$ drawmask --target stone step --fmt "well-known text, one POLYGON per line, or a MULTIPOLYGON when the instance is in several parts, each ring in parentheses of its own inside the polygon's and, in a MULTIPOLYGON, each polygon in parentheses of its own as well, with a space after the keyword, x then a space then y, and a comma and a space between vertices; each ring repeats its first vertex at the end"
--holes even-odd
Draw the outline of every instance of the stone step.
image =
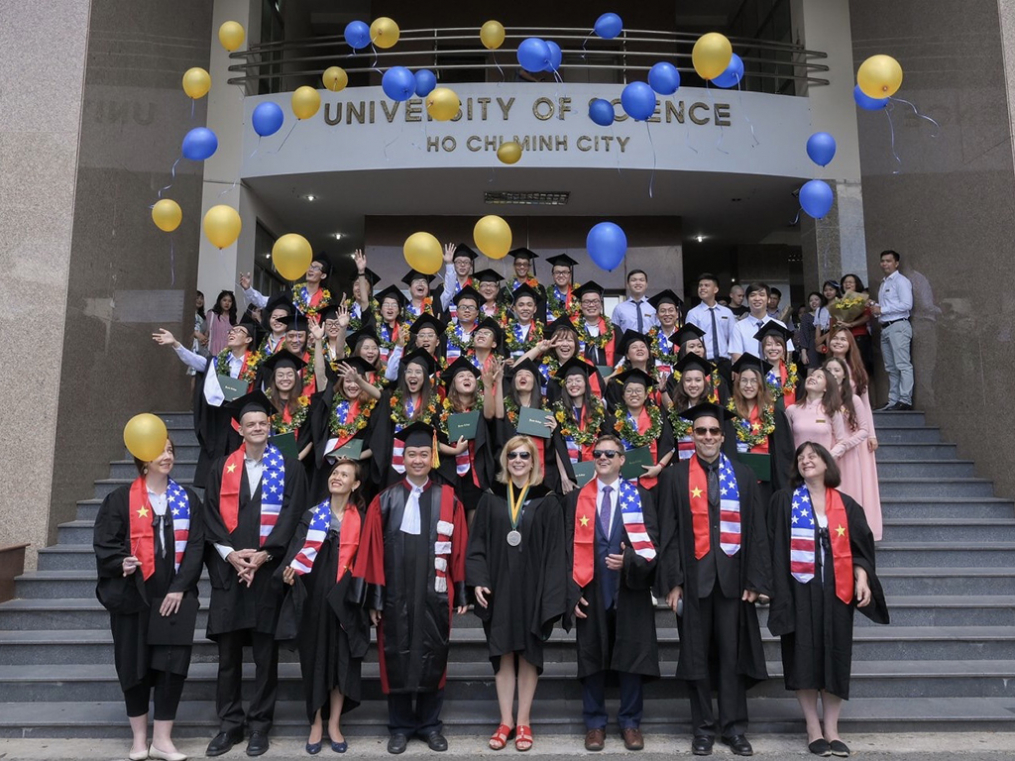
POLYGON ((990 497, 994 496, 993 482, 989 479, 973 478, 894 478, 881 477, 878 482, 882 499, 911 499, 932 496, 936 498, 961 498, 990 497))
MULTIPOLYGON (((94 482, 94 498, 100 501, 114 491, 122 486, 131 484, 136 479, 136 470, 133 477, 99 479, 94 482)), ((192 487, 192 477, 186 478, 180 477, 176 479, 174 473, 174 478, 180 485, 192 487)))
POLYGON ((890 518, 884 520, 884 540, 891 543, 908 542, 952 542, 957 543, 1015 541, 1015 517, 1007 518, 937 518, 926 517, 910 519, 890 518))
MULTIPOLYGON (((1015 662, 985 660, 938 662, 892 660, 853 663, 850 698, 909 698, 915 695, 925 698, 1015 697, 1015 662)), ((61 666, 59 676, 44 676, 36 666, 0 666, 0 704, 6 710, 13 702, 53 703, 98 702, 117 699, 122 694, 112 664, 61 666)), ((492 668, 488 663, 449 663, 446 693, 448 700, 496 700, 492 668)), ((546 663, 537 692, 537 705, 554 700, 581 701, 581 688, 574 663, 546 663)), ((213 663, 192 663, 183 695, 184 702, 214 700, 217 665, 213 663)), ((645 684, 645 698, 657 700, 686 695, 685 685, 674 678, 676 661, 663 661, 660 665, 662 678, 645 684)), ((279 663, 279 701, 298 700, 303 696, 299 664, 295 662, 279 663)), ((767 663, 769 679, 753 688, 750 694, 752 700, 784 697, 786 693, 780 660, 767 663)), ((364 663, 362 668, 364 700, 382 700, 378 663, 364 663)), ((253 684, 253 670, 248 651, 244 672, 244 699, 249 699, 253 684)))
POLYGON ((896 443, 940 443, 942 439, 940 428, 927 426, 919 428, 893 426, 876 420, 875 424, 876 438, 881 446, 896 443))
POLYGON ((878 570, 893 568, 929 567, 1000 568, 1011 565, 1015 559, 1015 542, 905 542, 883 541, 877 545, 877 560, 878 570))
POLYGON ((918 498, 898 498, 882 499, 881 505, 883 517, 887 519, 909 519, 918 518, 935 519, 939 518, 1004 519, 1015 517, 1015 502, 1009 499, 993 497, 967 498, 918 498))
POLYGON ((921 411, 880 412, 874 410, 874 419, 875 429, 880 430, 881 427, 893 427, 897 428, 908 427, 922 428, 926 425, 925 414, 921 411))
POLYGON ((988 596, 999 595, 1004 596, 1015 595, 1015 567, 994 568, 950 567, 882 567, 879 560, 878 574, 887 596, 980 595, 988 596))
POLYGON ((167 412, 160 412, 154 413, 164 421, 168 429, 187 428, 192 428, 194 417, 192 411, 169 411, 167 412))
MULTIPOLYGON (((196 454, 192 459, 185 459, 181 453, 177 452, 174 466, 171 474, 173 479, 179 483, 192 482, 196 468, 197 460, 196 454)), ((133 479, 137 477, 137 471, 133 460, 113 461, 110 466, 110 479, 133 479)))
MULTIPOLYGON (((879 446, 877 450, 876 457, 879 463, 883 460, 891 461, 906 460, 955 460, 957 456, 957 445, 949 443, 928 443, 908 441, 896 443, 883 442, 879 440, 879 446)), ((181 457, 178 448, 177 457, 181 457)))
POLYGON ((958 460, 910 460, 906 459, 892 460, 882 457, 879 450, 877 458, 877 466, 879 479, 890 479, 921 478, 931 482, 942 479, 971 478, 975 476, 975 466, 972 461, 958 460))
POLYGON ((82 520, 93 521, 97 515, 98 510, 102 503, 102 500, 96 499, 87 499, 76 501, 76 520, 82 520))
MULTIPOLYGON (((43 599, 84 598, 94 597, 96 582, 94 563, 90 570, 41 570, 28 572, 15 579, 15 597, 22 599, 43 599)), ((205 577, 198 584, 199 595, 206 598, 210 596, 210 584, 205 577)))

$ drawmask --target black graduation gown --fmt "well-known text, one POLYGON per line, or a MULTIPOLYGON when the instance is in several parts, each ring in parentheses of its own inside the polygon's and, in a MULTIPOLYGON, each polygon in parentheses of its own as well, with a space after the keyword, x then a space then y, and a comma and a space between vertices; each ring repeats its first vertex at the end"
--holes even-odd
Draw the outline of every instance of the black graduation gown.
POLYGON ((446 676, 452 613, 455 606, 465 605, 465 556, 468 534, 463 505, 454 497, 452 545, 446 575, 447 590, 439 593, 435 588, 435 546, 443 490, 452 488, 431 480, 420 498, 420 535, 405 534, 400 529, 410 489, 405 479, 378 494, 368 507, 355 575, 366 578, 365 607, 383 612, 378 634, 378 651, 382 689, 387 694, 407 694, 433 691, 443 688, 446 676))
MULTIPOLYGON (((372 453, 370 461, 369 479, 378 490, 382 490, 404 479, 404 473, 399 473, 392 465, 393 448, 395 432, 395 423, 391 420, 393 388, 384 391, 375 408, 369 437, 367 441, 372 453)), ((437 423, 437 412, 431 417, 426 414, 426 410, 421 410, 422 414, 413 419, 433 425, 437 423)), ((436 386, 431 391, 431 396, 434 401, 435 410, 439 410, 436 386)), ((444 475, 438 471, 431 473, 431 478, 445 482, 444 475)))
POLYGON ((190 512, 190 530, 179 572, 175 572, 175 537, 171 521, 172 505, 168 505, 164 527, 165 558, 155 554, 155 572, 145 582, 140 567, 131 575, 123 577, 122 561, 132 554, 129 513, 130 485, 124 485, 104 498, 95 520, 93 538, 98 578, 95 596, 109 612, 114 646, 114 660, 121 688, 125 691, 139 684, 152 669, 184 676, 188 673, 192 647, 188 645, 148 645, 148 630, 152 604, 169 593, 183 592, 185 598, 197 599, 197 583, 201 573, 204 543, 201 501, 191 489, 186 489, 190 512))
POLYGON ((223 406, 214 406, 208 403, 204 393, 204 386, 208 372, 214 372, 215 357, 210 357, 205 370, 196 375, 193 403, 194 428, 200 447, 193 483, 195 487, 204 488, 207 484, 208 474, 213 462, 219 458, 226 456, 239 447, 242 441, 238 431, 232 427, 232 418, 228 410, 223 406))
MULTIPOLYGON (((555 430, 551 439, 553 446, 554 453, 559 456, 564 468, 564 474, 570 481, 575 482, 575 477, 566 442, 560 431, 560 425, 555 430)), ((604 413, 603 420, 598 431, 599 435, 611 434, 615 433, 614 428, 615 421, 612 414, 607 409, 604 413)), ((560 481, 558 481, 558 490, 560 485, 560 481)))
POLYGON ((252 629, 262 633, 275 634, 282 591, 278 583, 271 578, 282 562, 301 516, 307 505, 307 489, 304 469, 295 458, 285 457, 285 483, 282 507, 275 526, 261 547, 260 540, 261 491, 264 481, 264 475, 252 495, 245 469, 242 464, 237 527, 231 532, 227 530, 220 512, 220 495, 225 457, 215 462, 209 475, 205 508, 206 560, 212 588, 207 631, 208 637, 212 639, 223 633, 252 629), (214 543, 229 545, 235 550, 250 548, 264 550, 272 557, 255 574, 250 587, 240 581, 234 568, 219 555, 214 543))
MULTIPOLYGON (((297 453, 302 452, 307 445, 312 445, 311 451, 300 461, 305 471, 307 483, 312 483, 317 466, 312 421, 316 413, 315 410, 323 406, 323 394, 319 392, 311 396, 306 418, 303 423, 296 431, 296 445, 297 453)), ((271 436, 279 435, 277 431, 272 430, 271 436)))
MULTIPOLYGON (((477 425, 476 438, 471 442, 475 449, 475 456, 470 470, 460 477, 457 472, 455 455, 441 453, 438 471, 445 482, 453 486, 459 499, 468 510, 475 510, 483 490, 488 488, 495 482, 497 469, 493 454, 493 444, 489 431, 488 421, 484 418, 480 409, 480 417, 477 425), (479 486, 475 485, 473 467, 479 486)), ((442 431, 438 431, 438 441, 447 445, 454 445, 442 431)))
MULTIPOLYGON (((689 498, 689 461, 685 460, 664 470, 656 491, 660 502, 659 517, 663 539, 661 572, 663 576, 662 592, 681 585, 683 592, 683 614, 676 619, 681 643, 676 676, 680 679, 690 681, 700 680, 709 675, 709 654, 711 643, 701 639, 700 630, 698 562, 694 553, 695 542, 689 498)), ((741 525, 741 548, 739 553, 740 589, 749 589, 771 596, 771 573, 767 531, 757 483, 751 468, 731 460, 740 495, 741 525)), ((756 609, 753 603, 741 602, 737 670, 747 681, 748 686, 768 678, 756 609)), ((714 541, 710 552, 722 552, 714 541)))
MULTIPOLYGON (((311 572, 297 577, 295 584, 287 590, 280 617, 278 637, 283 638, 294 632, 299 654, 308 721, 312 722, 318 710, 322 710, 322 720, 327 720, 330 707, 330 692, 337 688, 344 697, 342 713, 346 713, 359 705, 362 699, 361 665, 370 643, 370 620, 367 612, 360 603, 362 584, 353 577, 351 567, 337 580, 340 532, 330 531, 317 554, 311 572)), ((309 527, 317 507, 305 511, 295 532, 284 560, 277 572, 278 577, 303 548, 309 527)), ((362 538, 363 523, 359 531, 362 538)))
MULTIPOLYGON (((590 343, 585 346, 583 351, 578 351, 579 355, 597 366, 614 366, 621 359, 621 355, 616 350, 620 337, 621 331, 615 326, 613 326, 613 339, 601 348, 595 346, 590 343), (613 363, 607 362, 607 350, 612 342, 614 348, 613 353, 613 363)), ((579 316, 578 325, 585 319, 579 316)), ((604 321, 608 322, 607 318, 603 317, 604 321)))
MULTIPOLYGON (((327 443, 332 436, 330 425, 333 406, 345 397, 335 398, 335 383, 329 380, 329 384, 326 390, 320 393, 320 402, 312 406, 310 419, 311 433, 314 444, 313 452, 315 467, 309 483, 309 504, 316 504, 328 497, 327 479, 330 467, 326 460, 327 443)), ((365 500, 370 500, 377 490, 373 476, 374 464, 370 461, 361 461, 360 476, 361 485, 360 492, 365 500)), ((374 427, 382 412, 378 402, 373 409, 366 426, 351 438, 363 441, 363 450, 369 450, 374 427)))
MULTIPOLYGON (((791 426, 782 406, 777 402, 773 410, 775 426, 774 430, 768 437, 768 452, 770 457, 771 475, 771 481, 765 481, 757 482, 760 492, 760 497, 763 510, 767 510, 774 493, 788 487, 790 474, 794 459, 795 448, 791 426)), ((735 432, 732 440, 736 442, 735 432)))
POLYGON ((531 486, 524 503, 518 529, 522 536, 521 544, 514 548, 506 542, 507 534, 512 531, 506 485, 498 484, 481 496, 471 527, 466 562, 466 582, 469 587, 481 586, 491 589, 487 609, 475 603, 474 612, 483 623, 494 671, 499 671, 501 655, 518 652, 541 673, 543 666, 543 644, 549 637, 554 625, 565 612, 567 578, 563 512, 557 496, 540 485, 531 486))
MULTIPOLYGON (((536 441, 542 443, 543 458, 542 463, 544 477, 543 484, 547 489, 555 491, 559 489, 559 473, 554 456, 554 447, 551 438, 529 437, 536 441)), ((505 418, 495 418, 491 421, 494 433, 493 457, 495 462, 499 462, 501 451, 508 441, 518 434, 516 425, 510 422, 505 411, 505 418)), ((550 410, 546 409, 547 414, 553 414, 550 410)))
MULTIPOLYGON (((661 428, 659 436, 655 441, 656 449, 654 460, 654 464, 658 464, 661 459, 674 449, 676 444, 672 426, 667 411, 660 409, 660 418, 661 428)), ((658 482, 658 476, 655 480, 639 477, 639 485, 649 489, 655 489, 658 482)), ((622 404, 613 409, 614 420, 626 418, 627 410, 622 404)), ((614 434, 620 436, 619 432, 613 430, 614 434)), ((651 446, 651 443, 646 445, 651 446)))
MULTIPOLYGON (((645 526, 658 554, 652 562, 638 555, 631 546, 622 522, 620 509, 614 510, 612 538, 626 543, 623 567, 618 573, 618 584, 615 601, 616 615, 615 641, 610 648, 607 614, 602 597, 600 578, 606 573, 605 555, 600 552, 597 515, 589 516, 597 525, 596 555, 593 580, 582 589, 573 579, 575 519, 580 490, 573 490, 565 499, 565 538, 567 557, 567 602, 562 624, 567 632, 576 627, 578 679, 606 670, 643 675, 646 679, 660 677, 655 621, 655 613, 651 592, 659 560, 660 537, 653 497, 647 490, 637 486, 641 500, 645 526), (582 596, 590 604, 581 608, 588 618, 583 619, 574 617, 574 609, 582 596)), ((594 479, 585 488, 596 488, 594 479)))
POLYGON ((814 689, 827 691, 843 699, 849 699, 854 610, 858 610, 876 623, 889 624, 889 615, 882 587, 875 571, 875 545, 862 508, 849 496, 840 492, 846 512, 853 564, 866 570, 872 595, 872 602, 864 608, 856 608, 855 602, 846 605, 836 595, 835 569, 831 561, 823 564, 816 527, 815 578, 806 584, 798 583, 790 573, 790 548, 792 521, 792 489, 784 489, 774 495, 768 514, 768 529, 772 553, 773 593, 767 628, 781 638, 785 685, 787 690, 814 689))

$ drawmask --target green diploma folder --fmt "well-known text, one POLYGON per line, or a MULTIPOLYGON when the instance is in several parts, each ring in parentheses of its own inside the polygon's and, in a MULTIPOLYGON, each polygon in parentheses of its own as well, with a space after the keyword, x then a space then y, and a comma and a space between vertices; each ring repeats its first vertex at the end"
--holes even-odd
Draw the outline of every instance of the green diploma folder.
POLYGON ((454 444, 461 438, 467 440, 473 440, 476 438, 480 413, 479 409, 471 412, 463 413, 451 414, 448 419, 448 438, 450 443, 454 444))
POLYGON ((764 482, 771 482, 771 454, 762 454, 740 453, 739 458, 742 463, 750 467, 754 472, 758 480, 764 482))
POLYGON ((621 477, 628 480, 641 477, 645 475, 644 466, 652 466, 656 464, 653 461, 650 447, 647 446, 638 448, 625 452, 625 463, 621 470, 621 477))
POLYGON ((269 442, 281 451, 283 455, 294 458, 298 458, 298 453, 295 431, 290 433, 274 435, 269 438, 269 442))
POLYGON ((248 393, 248 383, 242 380, 232 378, 231 376, 219 374, 217 377, 226 402, 230 402, 248 393))
POLYGON ((533 436, 546 439, 551 437, 552 431, 546 424, 552 413, 541 409, 526 407, 521 407, 519 411, 519 418, 517 426, 517 433, 521 435, 533 436))
POLYGON ((603 378, 604 380, 610 377, 614 372, 614 367, 606 365, 602 366, 597 366, 597 369, 603 378))
POLYGON ((575 476, 576 483, 579 488, 584 487, 596 474, 594 461, 586 461, 572 464, 572 468, 575 476))

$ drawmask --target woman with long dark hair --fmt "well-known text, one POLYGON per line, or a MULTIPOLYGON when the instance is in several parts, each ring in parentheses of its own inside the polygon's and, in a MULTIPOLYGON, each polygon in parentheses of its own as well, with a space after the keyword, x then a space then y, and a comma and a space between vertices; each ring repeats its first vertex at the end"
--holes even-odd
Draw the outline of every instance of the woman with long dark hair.
POLYGON ((775 495, 767 515, 773 570, 773 592, 767 628, 780 638, 786 690, 794 690, 805 718, 810 753, 821 756, 850 756, 850 750, 839 736, 838 723, 843 701, 849 698, 854 609, 858 609, 876 623, 889 624, 889 615, 881 585, 876 575, 874 541, 861 507, 850 496, 838 491, 839 473, 831 453, 821 445, 807 440, 796 449, 789 486, 775 495), (819 718, 817 701, 820 694, 824 717, 819 718))
POLYGON ((580 462, 594 462, 592 451, 600 436, 613 431, 614 421, 601 397, 594 392, 590 380, 596 369, 581 358, 572 357, 557 371, 556 379, 563 393, 551 408, 558 425, 552 438, 555 459, 560 478, 560 491, 566 495, 578 486, 573 467, 580 462))
POLYGON ((673 434, 668 417, 652 399, 651 394, 654 382, 650 376, 638 369, 631 369, 619 375, 622 391, 621 400, 611 408, 615 417, 613 434, 620 438, 626 451, 648 448, 651 455, 651 463, 638 478, 637 484, 646 490, 654 488, 662 471, 674 457, 674 445, 673 434))
POLYGON ((847 428, 842 411, 843 404, 837 380, 826 369, 822 368, 810 374, 805 383, 805 394, 785 411, 792 428, 794 442, 798 446, 805 441, 815 441, 830 451, 837 461, 849 450, 866 441, 866 430, 851 431, 847 428))
POLYGON ((208 338, 208 353, 213 356, 218 354, 226 348, 229 332, 233 326, 237 324, 235 296, 233 292, 228 290, 223 290, 218 294, 215 304, 206 314, 208 338))
MULTIPOLYGON (((866 306, 861 314, 854 319, 847 322, 841 321, 835 323, 849 329, 859 349, 861 357, 868 375, 873 375, 874 365, 873 345, 869 329, 870 321, 872 317, 870 306, 866 306)), ((841 280, 841 287, 845 295, 852 293, 869 301, 869 296, 861 279, 856 274, 845 274, 841 280)))
MULTIPOLYGON (((703 403, 720 404, 718 393, 711 383, 710 377, 718 371, 713 363, 694 353, 687 353, 674 367, 674 375, 680 379, 672 386, 673 398, 668 413, 678 459, 688 459, 696 452, 692 434, 693 422, 682 416, 684 412, 703 403)), ((722 426, 724 434, 723 452, 731 459, 736 459, 736 436, 731 419, 727 416, 722 426)))
MULTIPOLYGON (((541 376, 537 367, 531 360, 524 359, 512 365, 510 378, 498 382, 496 378, 498 370, 494 370, 489 381, 487 375, 483 375, 484 387, 489 388, 487 382, 493 382, 495 395, 493 413, 495 437, 494 457, 499 458, 501 449, 507 441, 518 435, 517 427, 521 408, 526 407, 545 411, 547 432, 551 436, 558 424, 550 412, 548 399, 541 392, 539 380, 541 376)), ((556 489, 559 475, 554 463, 553 450, 548 438, 535 437, 533 440, 538 452, 538 458, 547 488, 556 489)), ((500 376, 504 374, 507 363, 500 363, 500 376)))
POLYGON ((295 434, 297 454, 299 460, 309 466, 313 464, 313 458, 307 459, 313 449, 313 440, 310 423, 312 398, 303 394, 304 386, 300 371, 307 365, 302 358, 284 348, 277 351, 262 363, 261 367, 265 381, 265 394, 271 401, 275 411, 270 419, 271 435, 295 434))

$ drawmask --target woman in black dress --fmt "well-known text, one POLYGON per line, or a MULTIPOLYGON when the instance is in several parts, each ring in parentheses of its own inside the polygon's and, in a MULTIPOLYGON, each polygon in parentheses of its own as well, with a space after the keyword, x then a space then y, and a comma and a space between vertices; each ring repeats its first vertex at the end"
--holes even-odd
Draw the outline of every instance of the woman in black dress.
POLYGON ((466 566, 467 585, 474 587, 476 615, 483 621, 495 676, 501 722, 488 744, 496 751, 503 748, 514 729, 516 750, 527 751, 532 745, 530 712, 543 662, 543 643, 548 639, 554 624, 564 614, 567 579, 563 511, 556 495, 542 486, 542 470, 532 438, 515 435, 505 445, 500 456, 499 484, 482 495, 470 530, 466 566), (518 690, 517 726, 512 713, 516 681, 518 690))
POLYGON ((795 691, 805 717, 810 751, 818 756, 850 756, 850 750, 839 738, 838 721, 843 701, 849 697, 854 607, 877 623, 889 624, 889 615, 880 583, 876 575, 874 541, 862 508, 849 496, 838 491, 839 471, 830 452, 819 444, 806 442, 796 449, 789 487, 774 495, 769 511, 768 526, 773 563, 773 593, 768 623, 769 630, 780 637, 786 689, 795 691), (819 720, 817 707, 820 690, 824 720, 819 720))
POLYGON ((169 478, 174 462, 174 447, 168 439, 162 455, 150 462, 135 461, 139 476, 131 485, 118 488, 104 499, 95 521, 93 545, 97 561, 98 581, 95 595, 110 614, 116 668, 134 738, 129 757, 133 761, 149 758, 183 761, 187 756, 177 751, 170 736, 190 662, 197 608, 197 583, 201 573, 204 545, 200 500, 192 490, 182 487, 169 478), (154 689, 154 725, 151 746, 147 742, 148 705, 154 689))
POLYGON ((352 571, 361 536, 363 504, 359 494, 361 466, 352 460, 339 460, 331 469, 328 478, 329 497, 305 513, 293 537, 282 571, 282 582, 291 586, 291 598, 293 617, 298 624, 296 631, 308 720, 311 726, 305 750, 311 756, 320 752, 323 738, 323 721, 327 720, 328 734, 333 752, 344 753, 348 747, 340 728, 340 716, 360 704, 361 696, 361 664, 370 643, 370 624, 366 611, 358 602, 352 571))

